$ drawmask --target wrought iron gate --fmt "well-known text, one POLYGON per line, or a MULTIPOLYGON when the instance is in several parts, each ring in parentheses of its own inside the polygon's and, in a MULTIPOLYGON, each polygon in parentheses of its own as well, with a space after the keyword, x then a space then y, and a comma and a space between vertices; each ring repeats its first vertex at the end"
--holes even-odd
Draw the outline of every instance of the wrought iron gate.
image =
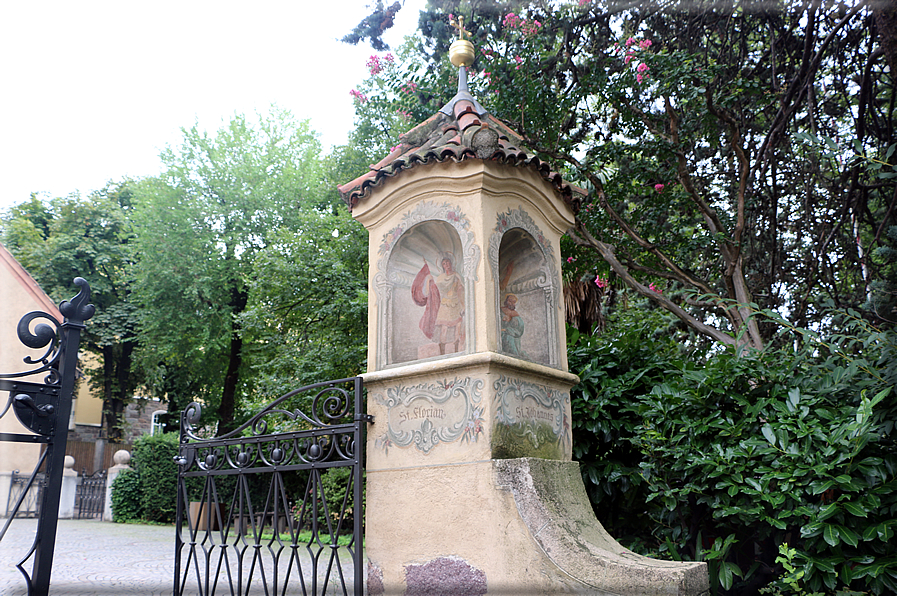
POLYGON ((71 413, 80 334, 86 320, 93 316, 95 308, 89 304, 90 286, 80 276, 73 281, 81 290, 71 301, 63 301, 58 309, 65 318, 62 324, 45 312, 35 311, 24 315, 17 325, 17 335, 24 345, 33 349, 46 349, 39 359, 25 357, 24 362, 38 367, 27 371, 0 375, 0 392, 9 391, 9 397, 0 414, 0 419, 11 410, 22 424, 36 434, 0 433, 0 441, 47 445, 33 471, 17 492, 14 504, 0 532, 0 541, 16 517, 32 497, 40 499, 34 510, 39 511, 37 532, 33 544, 16 566, 25 578, 29 596, 44 596, 48 595, 55 541, 69 420, 71 413), (20 379, 46 373, 44 383, 27 382, 20 379), (34 556, 31 576, 24 568, 26 561, 34 556), (46 470, 44 478, 40 478, 39 471, 43 466, 46 470), (42 319, 49 322, 37 323, 32 330, 31 323, 42 319))
POLYGON ((201 439, 198 427, 202 408, 194 402, 181 415, 176 532, 174 594, 212 594, 244 595, 250 591, 267 594, 323 594, 328 592, 363 594, 363 493, 364 423, 373 419, 363 412, 361 377, 308 385, 280 397, 239 428, 219 438, 201 439), (331 475, 348 469, 346 487, 335 491, 331 475))
POLYGON ((80 484, 76 487, 75 502, 75 515, 77 519, 81 519, 102 518, 105 505, 107 482, 107 470, 102 470, 88 476, 84 470, 81 475, 80 484))

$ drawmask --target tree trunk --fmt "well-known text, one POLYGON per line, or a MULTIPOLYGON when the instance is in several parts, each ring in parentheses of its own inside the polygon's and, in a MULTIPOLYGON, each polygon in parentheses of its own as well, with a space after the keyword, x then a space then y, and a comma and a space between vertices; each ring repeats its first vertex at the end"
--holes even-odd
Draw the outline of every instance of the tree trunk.
POLYGON ((234 289, 231 305, 234 319, 229 353, 228 366, 224 382, 219 410, 219 435, 225 434, 234 428, 234 424, 236 393, 239 381, 240 370, 242 365, 242 353, 243 341, 238 316, 245 310, 248 300, 248 295, 246 291, 234 289))
POLYGON ((123 417, 125 408, 130 396, 132 355, 135 345, 134 340, 124 341, 117 346, 107 346, 102 349, 103 359, 104 377, 103 381, 104 389, 103 423, 106 431, 106 436, 111 444, 121 443, 123 439, 123 417))
POLYGON ((122 435, 121 420, 123 412, 123 404, 119 398, 120 394, 116 386, 118 379, 116 372, 116 361, 115 348, 112 344, 102 347, 103 367, 103 420, 106 438, 109 443, 115 444, 121 442, 122 435))
POLYGON ((873 5, 873 11, 880 44, 890 68, 892 75, 897 71, 897 0, 883 0, 873 5))

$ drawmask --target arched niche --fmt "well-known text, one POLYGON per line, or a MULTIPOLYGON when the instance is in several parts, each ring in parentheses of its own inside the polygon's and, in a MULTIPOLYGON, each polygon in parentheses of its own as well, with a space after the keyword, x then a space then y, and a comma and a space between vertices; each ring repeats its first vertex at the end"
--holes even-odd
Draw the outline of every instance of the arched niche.
POLYGON ((518 208, 499 215, 495 231, 490 241, 490 259, 496 284, 498 346, 499 352, 518 358, 555 367, 559 366, 559 340, 557 326, 559 283, 551 248, 538 228, 525 211, 518 208))
POLYGON ((384 236, 375 284, 378 300, 378 368, 421 360, 432 359, 467 353, 474 340, 474 292, 475 272, 480 250, 472 241, 473 235, 469 230, 469 223, 458 209, 446 204, 422 203, 418 208, 406 215, 401 224, 384 236))

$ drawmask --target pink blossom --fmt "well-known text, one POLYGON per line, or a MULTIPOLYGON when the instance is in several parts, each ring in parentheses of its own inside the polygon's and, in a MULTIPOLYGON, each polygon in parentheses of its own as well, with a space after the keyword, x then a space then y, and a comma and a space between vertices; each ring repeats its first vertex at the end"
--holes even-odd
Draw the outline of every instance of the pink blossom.
POLYGON ((365 64, 369 69, 371 75, 376 75, 382 71, 382 67, 380 63, 380 58, 376 55, 372 55, 365 64))
POLYGON ((654 185, 654 189, 659 193, 660 193, 664 190, 665 186, 664 184, 660 183, 654 185))
POLYGON ((577 260, 573 257, 571 256, 566 259, 567 263, 572 263, 576 261, 577 260))
POLYGON ((394 146, 390 149, 390 153, 392 153, 394 152, 401 147, 402 144, 400 143, 394 146))
POLYGON ((355 89, 350 90, 350 94, 354 99, 360 103, 365 103, 367 100, 366 96, 361 92, 355 89))
POLYGON ((390 64, 394 62, 394 55, 390 52, 386 54, 385 57, 386 62, 390 63, 390 64))
POLYGON ((659 294, 663 293, 661 289, 657 287, 654 283, 650 283, 649 285, 649 289, 654 292, 659 294))
POLYGON ((409 94, 417 90, 418 85, 412 81, 409 80, 403 85, 401 89, 405 94, 409 94))
POLYGON ((502 25, 513 28, 517 26, 521 19, 516 15, 512 12, 507 14, 502 21, 502 25))
POLYGON ((642 73, 644 73, 650 69, 647 64, 643 63, 641 63, 636 68, 637 72, 642 73))
POLYGON ((647 39, 639 42, 638 46, 642 49, 647 49, 652 45, 652 41, 647 39))
POLYGON ((641 74, 637 74, 636 77, 638 83, 642 83, 643 79, 647 77, 641 74))
POLYGON ((608 287, 609 283, 608 281, 604 279, 599 275, 597 275, 595 279, 595 283, 598 287, 603 289, 604 288, 608 287))
POLYGON ((589 3, 591 1, 589 0, 579 0, 579 6, 581 7, 589 3))
POLYGON ((631 37, 630 37, 626 40, 625 44, 627 47, 637 43, 635 39, 631 37))
POLYGON ((633 59, 634 55, 631 53, 627 53, 624 59, 624 63, 627 64, 633 59))
POLYGON ((532 35, 538 32, 538 31, 541 26, 541 22, 535 20, 529 23, 524 21, 520 27, 522 32, 526 35, 532 35))

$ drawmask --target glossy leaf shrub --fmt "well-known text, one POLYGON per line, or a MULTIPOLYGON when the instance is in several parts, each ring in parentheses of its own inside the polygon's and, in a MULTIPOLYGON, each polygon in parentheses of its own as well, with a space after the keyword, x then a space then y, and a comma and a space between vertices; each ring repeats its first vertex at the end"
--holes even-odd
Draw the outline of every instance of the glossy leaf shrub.
POLYGON ((720 593, 753 593, 786 571, 778 557, 781 544, 790 544, 804 584, 811 591, 847 588, 881 594, 897 592, 897 479, 894 423, 897 417, 894 394, 897 335, 871 327, 849 312, 832 319, 842 332, 824 335, 792 327, 775 347, 738 353, 731 349, 685 352, 665 329, 657 315, 618 319, 602 338, 572 336, 571 365, 583 381, 574 392, 574 456, 582 462, 583 475, 600 519, 621 542, 640 552, 665 557, 708 561, 712 583, 720 593))

